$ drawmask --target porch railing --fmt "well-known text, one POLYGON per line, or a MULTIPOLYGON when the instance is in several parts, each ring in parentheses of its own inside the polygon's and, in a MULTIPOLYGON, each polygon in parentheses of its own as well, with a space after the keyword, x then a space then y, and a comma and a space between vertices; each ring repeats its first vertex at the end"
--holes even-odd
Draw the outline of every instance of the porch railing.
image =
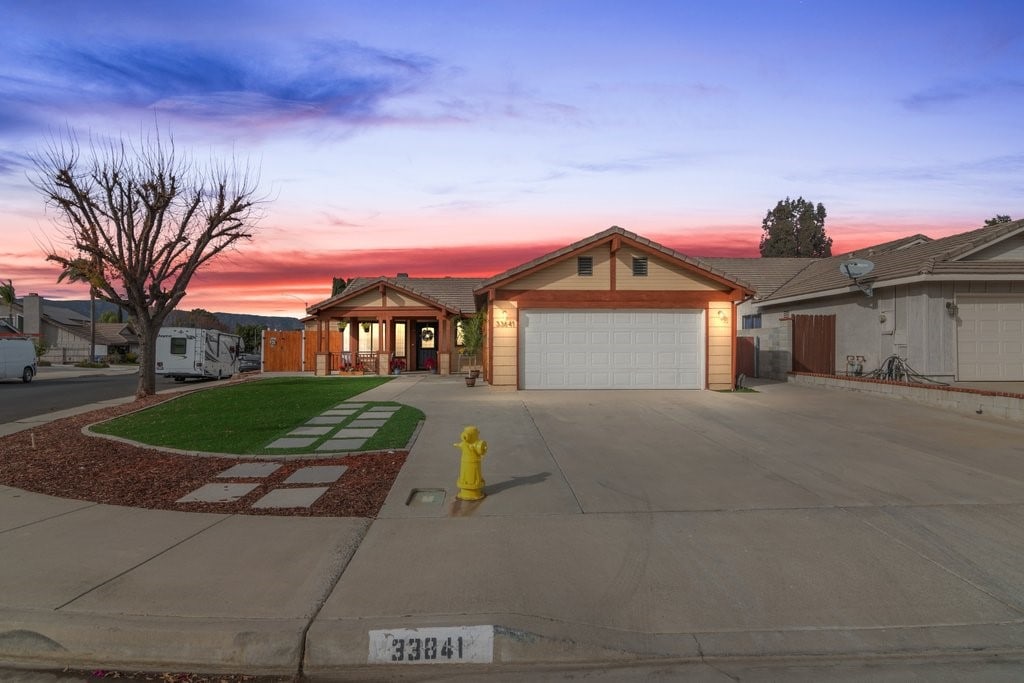
POLYGON ((357 352, 355 355, 355 363, 353 363, 353 352, 331 352, 331 364, 330 368, 332 372, 337 371, 350 369, 361 366, 364 373, 376 374, 378 366, 378 358, 379 354, 375 352, 357 352))

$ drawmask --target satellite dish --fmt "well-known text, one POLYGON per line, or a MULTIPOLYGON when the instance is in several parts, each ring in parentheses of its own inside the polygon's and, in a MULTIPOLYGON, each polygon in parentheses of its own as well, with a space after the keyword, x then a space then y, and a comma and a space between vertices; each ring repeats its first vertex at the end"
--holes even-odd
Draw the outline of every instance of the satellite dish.
POLYGON ((839 269, 842 274, 852 279, 857 279, 865 276, 872 272, 874 268, 874 263, 866 259, 850 259, 840 264, 839 269))

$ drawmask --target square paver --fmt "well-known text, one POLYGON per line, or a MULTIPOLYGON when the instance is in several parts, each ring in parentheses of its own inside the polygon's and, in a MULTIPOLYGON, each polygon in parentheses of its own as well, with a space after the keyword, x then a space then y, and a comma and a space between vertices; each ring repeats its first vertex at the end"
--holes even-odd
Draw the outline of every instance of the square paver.
POLYGON ((234 483, 216 484, 207 484, 177 500, 178 503, 193 502, 213 503, 226 502, 233 502, 243 497, 260 485, 256 483, 234 483))
POLYGON ((350 423, 346 428, 377 428, 383 426, 387 421, 387 419, 369 419, 360 417, 350 423))
POLYGON ((344 421, 345 416, 320 415, 322 416, 317 416, 310 419, 304 424, 308 425, 334 425, 339 424, 344 421))
POLYGON ((374 428, 346 428, 339 429, 334 436, 337 438, 368 438, 373 436, 378 431, 374 428))
POLYGON ((335 409, 358 408, 365 407, 366 403, 364 402, 354 402, 350 403, 346 402, 335 406, 335 409))
POLYGON ((276 440, 267 446, 267 448, 277 448, 281 449, 300 448, 311 446, 316 440, 316 438, 294 437, 284 437, 276 440))
POLYGON ((371 413, 385 413, 392 414, 398 411, 400 408, 396 406, 376 406, 369 409, 363 414, 368 415, 371 413))
POLYGON ((318 436, 326 434, 331 431, 332 426, 305 426, 301 427, 298 427, 287 433, 291 436, 318 436))
POLYGON ((333 439, 325 442, 316 449, 319 451, 340 451, 357 450, 362 447, 366 440, 359 438, 347 438, 343 439, 333 439))
POLYGON ((331 409, 323 412, 322 415, 327 416, 347 416, 355 414, 359 410, 355 409, 342 410, 338 409, 331 409))
POLYGON ((274 489, 253 504, 253 508, 308 508, 321 496, 327 491, 329 487, 305 487, 301 488, 274 489))
POLYGON ((324 483, 332 483, 337 481, 348 468, 345 466, 312 466, 300 468, 296 471, 283 482, 286 484, 301 484, 324 483))
POLYGON ((282 466, 276 463, 240 463, 217 475, 218 478, 262 478, 270 475, 282 466))

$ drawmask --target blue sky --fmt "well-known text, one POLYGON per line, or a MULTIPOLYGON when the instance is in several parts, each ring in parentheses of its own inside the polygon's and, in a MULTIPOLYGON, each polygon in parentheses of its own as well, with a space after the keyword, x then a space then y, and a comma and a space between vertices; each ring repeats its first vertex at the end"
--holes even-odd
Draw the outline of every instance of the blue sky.
POLYGON ((297 315, 298 302, 325 298, 333 275, 488 275, 617 224, 692 255, 755 255, 764 215, 780 198, 801 196, 825 204, 835 253, 919 232, 935 236, 972 229, 996 213, 1024 216, 1024 137, 1019 117, 1024 98, 1024 4, 1017 2, 550 2, 216 2, 0 3, 5 20, 0 26, 0 205, 5 225, 0 254, 0 278, 13 280, 19 293, 36 291, 55 298, 81 298, 84 292, 56 283, 56 270, 41 255, 57 234, 29 180, 29 157, 67 127, 83 135, 136 138, 157 124, 200 158, 232 156, 257 163, 270 202, 256 239, 198 277, 184 307, 297 315))

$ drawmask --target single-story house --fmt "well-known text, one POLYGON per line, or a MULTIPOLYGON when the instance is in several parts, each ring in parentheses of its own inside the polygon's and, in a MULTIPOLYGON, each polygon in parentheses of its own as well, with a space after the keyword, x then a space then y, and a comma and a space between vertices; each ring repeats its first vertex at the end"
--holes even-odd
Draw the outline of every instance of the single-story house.
POLYGON ((919 234, 826 259, 752 259, 741 265, 742 259, 704 259, 724 272, 746 277, 758 290, 756 295, 744 304, 738 336, 758 341, 761 376, 781 378, 790 370, 834 374, 868 374, 896 356, 918 375, 940 381, 1024 381, 1024 219, 935 239, 919 234))
POLYGON ((363 362, 384 375, 398 358, 409 370, 435 368, 444 375, 457 369, 460 348, 459 321, 486 309, 485 343, 480 364, 485 378, 491 385, 525 389, 731 389, 735 383, 735 312, 737 304, 756 293, 744 280, 726 274, 706 261, 685 255, 618 227, 613 227, 489 278, 413 278, 405 276, 356 279, 338 295, 308 307, 305 323, 318 352, 318 370, 330 371, 363 362))
MULTIPOLYGON (((48 303, 37 294, 30 294, 15 302, 13 312, 14 324, 20 331, 44 343, 47 350, 39 359, 56 363, 73 363, 88 359, 91 335, 89 318, 72 310, 48 303)), ((139 353, 140 342, 130 323, 97 323, 95 356, 102 358, 109 356, 124 356, 130 353, 139 353)))

